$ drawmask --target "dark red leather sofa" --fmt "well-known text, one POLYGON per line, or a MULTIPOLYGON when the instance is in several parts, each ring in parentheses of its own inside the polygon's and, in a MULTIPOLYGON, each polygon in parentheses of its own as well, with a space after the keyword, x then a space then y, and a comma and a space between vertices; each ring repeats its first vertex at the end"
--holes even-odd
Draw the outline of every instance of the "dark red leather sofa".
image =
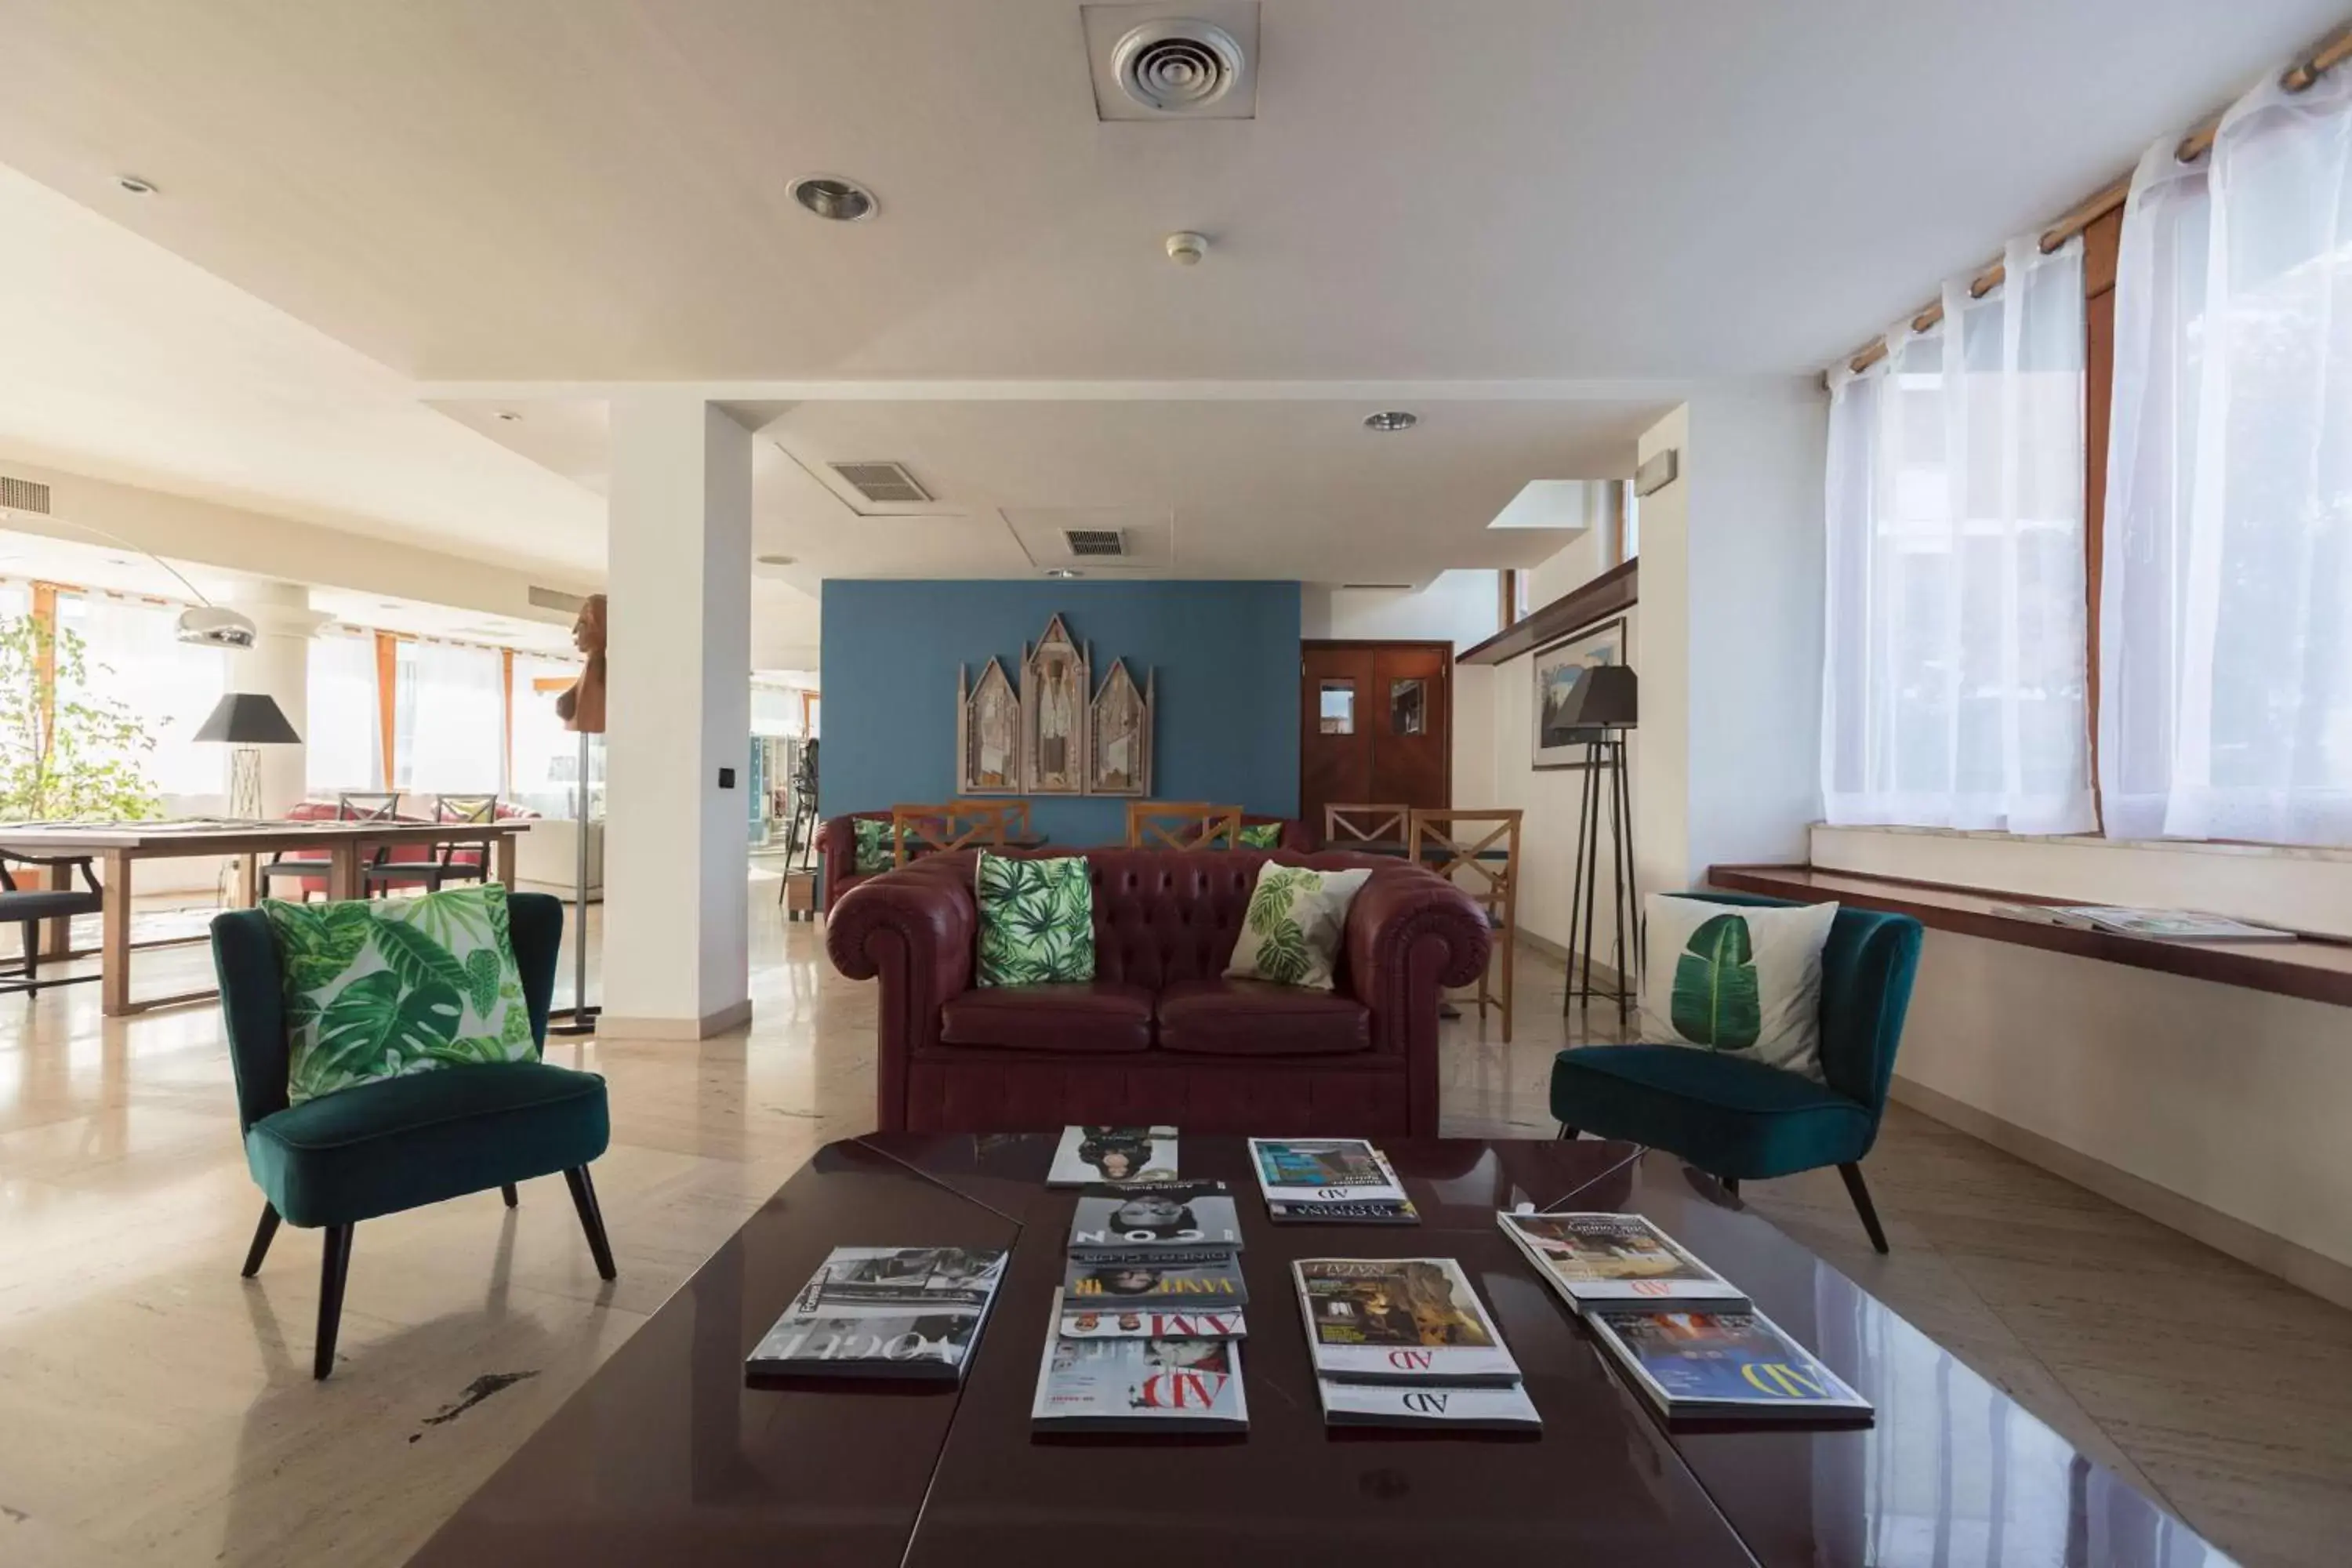
POLYGON ((1098 848, 1083 852, 1092 869, 1097 979, 1086 984, 977 988, 971 984, 978 923, 972 852, 944 853, 861 881, 835 901, 828 921, 827 948, 838 970, 853 979, 879 978, 877 1119, 883 1131, 1029 1132, 1076 1123, 1172 1123, 1189 1131, 1273 1134, 1432 1135, 1438 1128, 1438 1009, 1443 987, 1471 984, 1486 967, 1489 924, 1466 894, 1423 867, 1355 854, 1098 848), (1267 859, 1337 869, 1365 866, 1374 872, 1351 904, 1333 993, 1223 978, 1259 867, 1267 859))

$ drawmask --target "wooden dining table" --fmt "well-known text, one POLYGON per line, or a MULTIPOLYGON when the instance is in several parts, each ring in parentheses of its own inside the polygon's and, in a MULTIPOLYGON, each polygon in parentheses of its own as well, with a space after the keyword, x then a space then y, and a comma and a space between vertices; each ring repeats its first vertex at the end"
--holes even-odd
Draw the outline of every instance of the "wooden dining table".
POLYGON ((528 819, 478 823, 166 820, 106 824, 37 823, 0 824, 0 853, 54 860, 86 857, 99 863, 103 894, 100 953, 101 1009, 106 1016, 130 1016, 160 1007, 210 999, 218 993, 209 989, 134 1000, 131 994, 131 919, 135 865, 142 860, 208 857, 235 858, 237 867, 236 904, 250 908, 257 900, 257 862, 262 856, 284 853, 325 862, 328 897, 340 900, 362 896, 363 868, 376 850, 405 844, 480 844, 489 847, 495 879, 511 888, 516 875, 517 836, 530 826, 528 819))

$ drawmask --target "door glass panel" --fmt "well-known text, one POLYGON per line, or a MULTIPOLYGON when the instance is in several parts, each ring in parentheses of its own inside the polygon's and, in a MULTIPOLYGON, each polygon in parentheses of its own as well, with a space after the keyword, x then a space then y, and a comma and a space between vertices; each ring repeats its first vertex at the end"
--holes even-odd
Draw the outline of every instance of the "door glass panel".
POLYGON ((1402 736, 1414 736, 1425 733, 1426 717, 1426 684, 1424 679, 1393 679, 1390 684, 1390 717, 1392 734, 1402 736))
POLYGON ((1355 683, 1350 679, 1328 679, 1321 682, 1319 695, 1319 732, 1326 734, 1349 735, 1355 733, 1355 683))

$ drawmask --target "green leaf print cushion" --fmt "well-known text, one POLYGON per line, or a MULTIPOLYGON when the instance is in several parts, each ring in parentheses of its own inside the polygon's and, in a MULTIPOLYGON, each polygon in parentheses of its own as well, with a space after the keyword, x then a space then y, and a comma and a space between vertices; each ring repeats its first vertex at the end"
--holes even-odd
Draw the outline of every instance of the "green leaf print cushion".
POLYGON ((980 920, 976 984, 982 987, 1092 981, 1096 970, 1089 867, 1085 858, 1010 858, 982 853, 978 858, 975 887, 980 920))
POLYGON ((1241 847, 1270 850, 1279 848, 1283 824, 1277 822, 1242 826, 1240 830, 1239 844, 1241 847))
POLYGON ((858 875, 875 874, 894 868, 895 850, 892 823, 888 820, 853 818, 856 845, 854 870, 858 875))
POLYGON ((1336 960, 1348 909, 1371 870, 1322 871, 1268 861, 1261 867, 1225 975, 1326 990, 1334 989, 1336 960))
POLYGON ((537 1052, 511 944, 505 888, 493 884, 389 900, 305 904, 269 900, 262 905, 278 946, 290 1048, 289 1100, 295 1104, 367 1082, 452 1066, 536 1059, 537 1052))
POLYGON ((1723 905, 1697 898, 1651 894, 1644 902, 1648 957, 1643 988, 1643 1039, 1694 1047, 1761 1063, 1820 1081, 1819 1026, 1822 952, 1838 907, 1832 903, 1790 907, 1723 905))

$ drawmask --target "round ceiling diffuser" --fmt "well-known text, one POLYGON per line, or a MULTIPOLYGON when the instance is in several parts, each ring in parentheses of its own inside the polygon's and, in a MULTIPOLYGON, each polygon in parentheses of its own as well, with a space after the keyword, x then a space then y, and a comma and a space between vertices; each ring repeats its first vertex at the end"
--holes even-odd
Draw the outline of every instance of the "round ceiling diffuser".
POLYGON ((1121 89, 1139 104, 1163 113, 1182 113, 1204 109, 1223 97, 1238 79, 1244 62, 1241 47, 1228 31, 1212 23, 1195 19, 1169 19, 1142 24, 1122 36, 1114 51, 1111 64, 1121 89))

